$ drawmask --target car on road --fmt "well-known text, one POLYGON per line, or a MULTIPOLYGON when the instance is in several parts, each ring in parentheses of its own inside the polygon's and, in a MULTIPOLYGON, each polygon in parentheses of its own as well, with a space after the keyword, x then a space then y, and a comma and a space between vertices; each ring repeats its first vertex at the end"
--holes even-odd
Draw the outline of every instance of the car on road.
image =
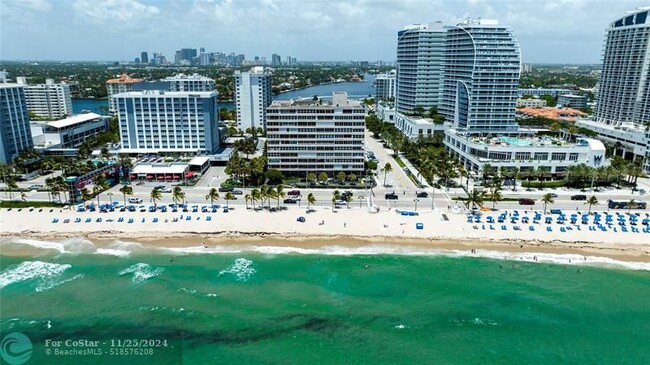
POLYGON ((136 204, 140 204, 142 203, 142 199, 135 197, 130 197, 129 199, 128 197, 128 202, 131 203, 136 204))
POLYGON ((385 195, 385 199, 390 200, 396 200, 398 199, 398 195, 393 191, 392 193, 386 193, 385 195))
POLYGON ((297 202, 297 200, 292 198, 288 198, 283 200, 283 203, 288 204, 296 204, 297 202))
POLYGON ((580 195, 575 195, 571 196, 571 200, 582 201, 587 200, 587 199, 586 195, 578 194, 580 195))
POLYGON ((558 194, 554 193, 549 193, 550 195, 550 197, 555 198, 559 197, 558 196, 558 194))
POLYGON ((231 187, 219 187, 218 190, 220 192, 231 192, 235 189, 231 187))
POLYGON ((45 187, 41 184, 34 184, 28 187, 29 190, 35 190, 42 189, 45 187))
POLYGON ((519 205, 533 205, 535 204, 535 200, 533 199, 525 198, 521 198, 523 199, 519 199, 519 205))
POLYGON ((243 191, 239 190, 235 190, 237 189, 231 191, 231 193, 235 195, 242 195, 243 193, 243 191))
POLYGON ((300 190, 292 190, 288 192, 287 191, 287 195, 292 196, 299 196, 301 195, 300 190))
POLYGON ((164 187, 162 188, 157 188, 157 190, 158 190, 162 193, 171 193, 172 191, 172 189, 168 187, 164 187))
POLYGON ((419 192, 417 192, 416 195, 418 198, 426 198, 428 197, 428 193, 423 191, 419 192))

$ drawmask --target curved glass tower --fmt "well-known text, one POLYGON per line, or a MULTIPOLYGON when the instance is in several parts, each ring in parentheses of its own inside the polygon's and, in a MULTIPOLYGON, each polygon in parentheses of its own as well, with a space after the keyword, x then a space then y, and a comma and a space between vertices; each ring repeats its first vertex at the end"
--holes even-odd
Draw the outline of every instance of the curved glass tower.
POLYGON ((518 128, 515 119, 515 112, 519 81, 521 59, 519 46, 515 37, 508 27, 500 26, 496 20, 478 20, 473 21, 469 20, 447 29, 445 37, 443 76, 444 83, 443 88, 441 111, 449 121, 453 121, 454 128, 476 134, 517 132, 518 128))
POLYGON ((600 80, 595 117, 596 121, 604 123, 617 125, 621 123, 631 122, 640 124, 650 121, 650 7, 644 7, 628 13, 623 17, 612 22, 607 30, 603 60, 603 67, 600 80))

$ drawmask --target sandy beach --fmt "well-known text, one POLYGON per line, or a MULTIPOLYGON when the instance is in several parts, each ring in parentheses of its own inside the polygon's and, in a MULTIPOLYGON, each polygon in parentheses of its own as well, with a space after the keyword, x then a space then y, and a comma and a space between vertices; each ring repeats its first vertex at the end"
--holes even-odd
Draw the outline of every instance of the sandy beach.
MULTIPOLYGON (((459 251, 483 250, 520 253, 527 252, 602 256, 624 261, 650 262, 650 233, 589 231, 587 226, 578 227, 570 224, 519 224, 522 230, 513 230, 513 223, 494 224, 494 230, 489 230, 489 224, 469 224, 464 213, 421 211, 418 216, 404 216, 394 211, 386 210, 372 214, 363 209, 345 208, 333 210, 328 207, 319 207, 307 215, 304 208, 293 207, 276 212, 258 211, 238 207, 225 214, 221 209, 217 213, 127 212, 80 212, 45 208, 41 211, 0 209, 0 238, 4 241, 17 238, 52 241, 84 237, 100 247, 117 240, 161 247, 236 247, 257 246, 276 247, 279 252, 284 246, 300 249, 320 249, 334 246, 352 248, 370 247, 369 254, 405 250, 433 249, 459 251), (560 227, 573 227, 562 233, 560 227), (297 217, 304 217, 306 222, 298 222, 297 217), (423 229, 416 228, 416 223, 422 223, 423 229), (535 231, 528 230, 531 225, 535 227, 535 231), (118 222, 119 217, 125 218, 123 222, 118 222), (75 223, 77 217, 82 221, 75 223), (500 229, 503 224, 507 230, 500 229), (70 223, 63 223, 68 218, 70 223)), ((22 251, 11 250, 14 255, 22 251)))

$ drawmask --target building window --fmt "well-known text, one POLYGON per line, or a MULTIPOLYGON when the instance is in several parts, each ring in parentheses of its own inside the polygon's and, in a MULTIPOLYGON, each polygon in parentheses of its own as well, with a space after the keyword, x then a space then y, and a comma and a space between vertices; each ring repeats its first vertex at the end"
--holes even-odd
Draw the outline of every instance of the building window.
POLYGON ((548 153, 538 152, 537 151, 534 155, 534 160, 540 161, 544 160, 548 160, 548 153))

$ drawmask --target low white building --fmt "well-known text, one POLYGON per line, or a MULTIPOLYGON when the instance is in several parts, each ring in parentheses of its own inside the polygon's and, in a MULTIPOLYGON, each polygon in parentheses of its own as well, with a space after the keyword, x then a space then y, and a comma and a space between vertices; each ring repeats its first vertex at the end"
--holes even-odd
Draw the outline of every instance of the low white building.
POLYGON ((377 117, 383 120, 384 122, 395 123, 395 118, 396 112, 394 103, 390 102, 379 102, 376 107, 376 113, 377 117))
POLYGON ((540 99, 536 97, 537 98, 518 98, 516 104, 517 107, 539 108, 547 107, 547 103, 545 99, 540 99))
POLYGON ((401 131, 407 138, 412 139, 431 137, 436 133, 443 133, 449 126, 449 124, 439 124, 433 123, 432 119, 423 117, 407 116, 400 113, 396 113, 394 123, 397 129, 401 131))
POLYGON ((607 143, 613 145, 620 143, 620 150, 624 158, 631 159, 643 158, 644 162, 643 167, 646 172, 650 173, 650 132, 644 126, 633 123, 607 124, 588 119, 578 119, 575 124, 576 126, 586 128, 598 133, 598 137, 607 143))
POLYGON ((491 136, 485 137, 474 136, 449 128, 445 133, 444 143, 447 151, 458 159, 468 171, 479 173, 487 163, 495 168, 506 167, 511 167, 526 171, 534 168, 552 174, 563 174, 569 166, 581 164, 596 168, 607 164, 604 144, 598 140, 586 138, 577 138, 576 143, 569 143, 564 140, 548 136, 522 137, 491 136))
POLYGON ((104 116, 94 113, 84 113, 60 120, 43 122, 32 122, 30 126, 32 132, 32 136, 35 148, 39 149, 56 148, 75 148, 82 144, 87 138, 98 134, 108 130, 108 122, 110 117, 104 116))

